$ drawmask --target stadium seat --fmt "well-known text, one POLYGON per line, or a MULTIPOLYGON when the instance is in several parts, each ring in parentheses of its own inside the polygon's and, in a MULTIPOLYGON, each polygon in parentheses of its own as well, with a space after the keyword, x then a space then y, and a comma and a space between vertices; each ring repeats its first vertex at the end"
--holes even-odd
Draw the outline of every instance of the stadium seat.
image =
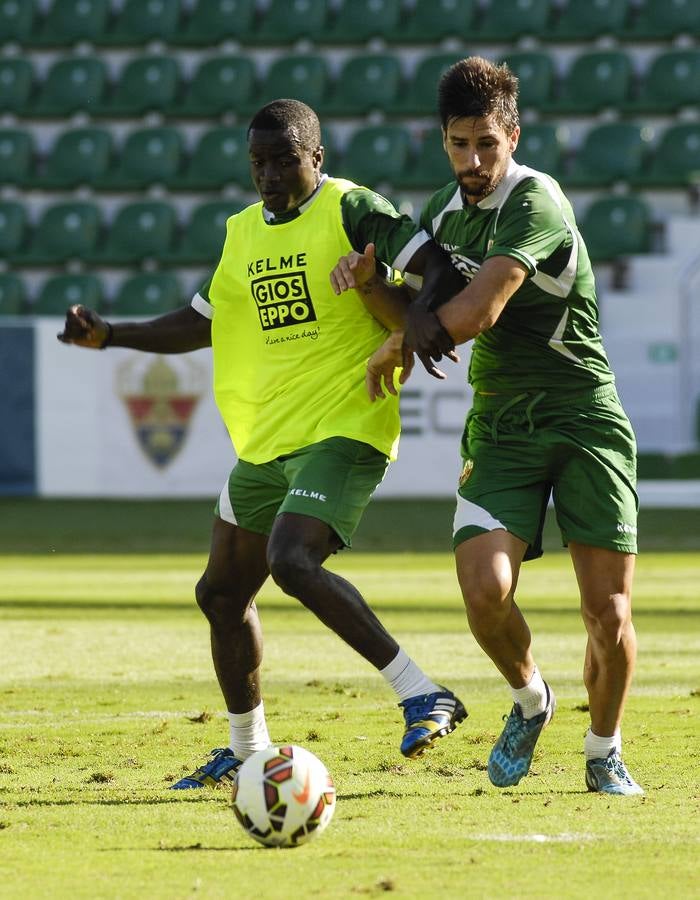
POLYGON ((292 97, 306 103, 319 113, 323 111, 329 90, 330 78, 326 57, 320 54, 295 54, 280 57, 272 63, 264 78, 258 93, 258 107, 279 97, 292 97))
POLYGON ((558 179, 562 172, 565 146, 560 137, 560 129, 553 123, 535 122, 533 123, 523 123, 521 127, 521 133, 514 157, 517 163, 528 166, 558 179))
POLYGON ((525 36, 538 37, 548 29, 551 10, 550 0, 491 0, 483 11, 481 19, 474 30, 465 36, 471 42, 478 41, 482 42, 489 41, 500 43, 513 41, 525 36))
POLYGON ((188 299, 184 296, 182 286, 176 274, 169 272, 154 272, 152 273, 140 273, 129 276, 123 280, 109 309, 110 314, 117 316, 130 316, 134 315, 155 316, 171 311, 185 304, 188 299))
POLYGON ((572 169, 563 180, 571 187, 601 187, 612 184, 617 181, 630 181, 640 172, 651 135, 647 130, 631 122, 614 122, 592 126, 586 133, 581 145, 576 152, 572 169))
POLYGON ((431 44, 438 43, 445 38, 462 37, 469 41, 478 0, 431 0, 431 2, 417 2, 407 9, 403 10, 397 27, 384 36, 387 41, 399 44, 431 44))
POLYGON ((685 107, 696 110, 700 93, 700 49, 688 49, 663 52, 656 56, 644 72, 638 96, 628 103, 626 107, 628 111, 671 113, 685 107))
POLYGON ((103 101, 107 85, 107 73, 104 61, 96 57, 75 57, 69 56, 58 60, 52 64, 41 84, 38 96, 25 114, 43 118, 63 118, 74 113, 81 112, 92 114, 98 111, 103 101))
POLYGON ((206 265, 213 271, 219 260, 226 234, 226 222, 229 217, 244 208, 245 204, 238 201, 218 200, 198 205, 191 214, 181 240, 169 258, 173 264, 194 265, 206 265))
POLYGON ((0 60, 0 113, 12 113, 22 116, 27 115, 34 84, 34 72, 32 64, 28 58, 7 58, 0 60))
POLYGON ((636 180, 636 187, 676 187, 681 188, 693 186, 700 187, 700 123, 696 122, 670 124, 663 133, 657 146, 653 152, 651 161, 636 180))
POLYGON ((176 217, 174 208, 167 203, 160 201, 138 201, 126 205, 119 210, 109 230, 106 241, 92 256, 93 261, 103 263, 112 263, 116 265, 132 264, 148 259, 158 259, 170 249, 174 239, 176 227, 176 217))
POLYGON ((256 0, 198 0, 191 13, 169 39, 170 43, 185 46, 201 46, 212 47, 229 40, 235 40, 246 44, 252 34, 255 22, 256 0))
POLYGON ((38 7, 37 0, 0 0, 0 44, 15 43, 24 45, 29 42, 34 31, 38 7))
POLYGON ((24 283, 20 277, 13 273, 4 272, 0 274, 0 316, 9 315, 20 315, 27 312, 26 299, 26 291, 24 283))
POLYGON ((58 136, 47 157, 43 168, 33 180, 34 186, 46 189, 61 189, 74 188, 80 185, 91 185, 108 171, 113 156, 113 140, 110 130, 93 127, 86 127, 66 130, 58 136))
POLYGON ((179 63, 176 58, 170 56, 153 55, 134 57, 125 64, 119 73, 117 82, 112 93, 107 100, 95 113, 106 118, 117 117, 132 117, 155 111, 162 111, 171 107, 176 97, 180 81, 179 63))
POLYGON ((342 162, 342 153, 334 130, 322 124, 321 129, 321 140, 324 151, 324 158, 322 167, 322 171, 332 176, 336 175, 340 170, 342 162))
POLYGON ((593 201, 584 213, 580 225, 580 229, 585 241, 592 262, 609 261, 621 256, 647 252, 650 246, 650 225, 651 219, 648 206, 641 198, 634 196, 620 196, 618 197, 604 197, 593 201))
POLYGON ((417 154, 409 162, 407 167, 397 180, 397 186, 403 188, 419 188, 429 190, 435 190, 454 180, 453 174, 443 145, 442 130, 437 126, 427 131, 420 142, 417 154))
POLYGON ((33 47, 53 47, 70 46, 80 42, 96 42, 105 31, 110 15, 110 0, 54 0, 38 27, 33 33, 31 43, 33 47))
POLYGON ((578 114, 588 114, 598 112, 606 108, 616 109, 629 101, 634 72, 630 57, 622 51, 610 50, 585 52, 574 59, 568 71, 560 83, 560 91, 554 103, 549 105, 548 112, 578 114))
POLYGON ((605 35, 622 38, 627 28, 630 5, 629 0, 597 0, 593 2, 583 3, 578 0, 569 0, 554 21, 542 35, 543 40, 554 42, 574 42, 583 44, 605 35))
POLYGON ((394 104, 384 110, 387 115, 397 115, 402 117, 407 115, 426 116, 435 116, 437 109, 437 85, 442 74, 453 64, 461 58, 461 54, 454 52, 447 52, 427 55, 421 59, 405 87, 401 88, 394 104))
POLYGON ((255 29, 249 36, 247 42, 262 45, 290 45, 301 39, 305 39, 317 43, 325 41, 325 32, 329 16, 329 0, 273 0, 264 11, 262 18, 255 29))
POLYGON ((375 37, 386 38, 397 30, 402 13, 400 0, 341 0, 341 4, 330 24, 323 33, 323 42, 335 44, 362 44, 375 37))
POLYGON ((84 201, 69 201, 52 205, 46 209, 33 232, 28 246, 12 256, 13 261, 20 265, 37 266, 66 263, 72 260, 84 260, 88 258, 97 244, 100 236, 101 222, 100 208, 95 203, 84 201))
POLYGON ((206 59, 199 65, 192 78, 186 85, 184 96, 173 98, 165 109, 166 115, 177 118, 211 118, 227 112, 236 112, 250 109, 256 86, 256 73, 255 66, 251 58, 244 56, 225 55, 206 59))
POLYGON ((182 162, 184 149, 182 136, 179 130, 173 127, 154 127, 133 130, 127 137, 115 167, 111 167, 94 181, 95 187, 102 190, 131 190, 140 189, 155 184, 165 184, 178 173, 182 162))
POLYGON ((334 89, 325 108, 325 113, 337 116, 359 116, 374 110, 390 111, 396 101, 401 81, 401 68, 397 57, 384 54, 352 56, 345 62, 335 83, 334 89))
POLYGON ((32 133, 26 130, 9 128, 0 130, 0 185, 9 184, 20 185, 31 184, 34 159, 34 141, 32 133))
POLYGON ((213 127, 202 134, 189 160, 185 170, 170 178, 167 185, 174 190, 211 190, 223 188, 227 185, 236 184, 249 190, 251 186, 247 139, 247 125, 213 127))
POLYGON ((51 277, 44 282, 37 298, 30 308, 30 312, 36 315, 59 316, 63 317, 70 306, 77 304, 82 304, 96 310, 100 310, 103 305, 103 290, 101 281, 98 276, 88 273, 80 274, 65 274, 51 277))
POLYGON ((345 176, 356 182, 373 188, 385 184, 393 185, 398 183, 402 173, 407 167, 411 149, 411 140, 409 132, 401 125, 386 125, 359 128, 353 132, 346 147, 341 172, 345 176))
POLYGON ((27 212, 23 205, 15 201, 0 201, 0 257, 5 258, 11 257, 22 249, 28 232, 27 212))
POLYGON ((687 35, 696 39, 700 38, 700 4, 695 0, 645 0, 639 5, 629 28, 619 36, 624 40, 633 41, 667 41, 681 35, 687 35))
POLYGON ((168 42, 177 31, 181 13, 181 0, 125 0, 124 5, 106 30, 99 37, 100 45, 123 46, 139 46, 155 40, 168 42))
POLYGON ((519 88, 518 105, 520 110, 534 109, 547 112, 552 98, 556 76, 553 56, 548 53, 540 51, 510 52, 501 59, 519 79, 519 88))

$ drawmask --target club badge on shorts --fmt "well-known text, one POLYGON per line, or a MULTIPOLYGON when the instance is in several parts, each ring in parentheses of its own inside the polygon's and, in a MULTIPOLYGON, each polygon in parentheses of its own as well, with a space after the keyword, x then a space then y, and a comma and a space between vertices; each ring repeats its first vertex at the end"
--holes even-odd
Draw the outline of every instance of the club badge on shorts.
POLYGON ((462 470, 459 477, 459 485, 460 487, 464 485, 471 475, 474 467, 474 462, 471 458, 465 461, 462 470))

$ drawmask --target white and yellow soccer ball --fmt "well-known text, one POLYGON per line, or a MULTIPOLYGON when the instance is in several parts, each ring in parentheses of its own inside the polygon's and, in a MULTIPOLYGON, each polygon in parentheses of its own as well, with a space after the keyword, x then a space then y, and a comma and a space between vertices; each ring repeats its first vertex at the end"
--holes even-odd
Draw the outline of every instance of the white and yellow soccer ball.
POLYGON ((245 760, 236 773, 233 789, 232 804, 235 815, 244 830, 259 843, 272 847, 294 847, 314 839, 329 825, 335 811, 336 793, 332 779, 323 763, 310 751, 295 745, 273 746, 255 753, 245 760))

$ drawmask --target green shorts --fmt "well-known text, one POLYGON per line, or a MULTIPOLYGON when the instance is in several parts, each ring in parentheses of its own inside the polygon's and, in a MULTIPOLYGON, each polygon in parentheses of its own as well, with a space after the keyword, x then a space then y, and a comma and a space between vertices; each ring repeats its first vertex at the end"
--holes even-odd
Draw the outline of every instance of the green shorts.
POLYGON ((374 447, 362 442, 342 437, 332 437, 266 463, 256 465, 240 460, 233 469, 216 505, 216 513, 224 520, 256 533, 270 534, 275 518, 282 513, 296 513, 316 518, 328 524, 348 547, 372 494, 383 478, 388 465, 388 458, 374 447))
POLYGON ((547 506, 551 495, 564 545, 571 541, 628 553, 637 553, 636 443, 631 426, 618 398, 614 385, 607 385, 565 397, 531 393, 512 397, 475 395, 473 408, 468 415, 462 442, 463 469, 458 490, 454 527, 454 546, 478 534, 502 528, 528 543, 525 560, 542 556, 542 530, 547 506))

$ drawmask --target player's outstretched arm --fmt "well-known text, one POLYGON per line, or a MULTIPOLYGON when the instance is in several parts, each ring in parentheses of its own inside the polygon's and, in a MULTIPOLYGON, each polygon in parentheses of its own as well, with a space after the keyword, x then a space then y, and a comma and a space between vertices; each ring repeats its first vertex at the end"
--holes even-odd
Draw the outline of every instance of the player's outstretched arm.
POLYGON ((385 391, 396 396, 397 392, 394 381, 395 370, 400 367, 402 371, 398 382, 403 385, 410 375, 414 364, 413 353, 407 350, 403 345, 403 332, 398 331, 392 333, 388 339, 374 352, 368 361, 366 372, 366 386, 371 401, 385 398, 385 391))
POLYGON ((130 322, 110 323, 103 319, 93 310, 80 304, 68 308, 63 332, 56 335, 59 341, 93 349, 104 349, 109 346, 118 346, 156 353, 183 353, 211 345, 211 321, 190 306, 184 307, 153 319, 141 322, 130 322))

